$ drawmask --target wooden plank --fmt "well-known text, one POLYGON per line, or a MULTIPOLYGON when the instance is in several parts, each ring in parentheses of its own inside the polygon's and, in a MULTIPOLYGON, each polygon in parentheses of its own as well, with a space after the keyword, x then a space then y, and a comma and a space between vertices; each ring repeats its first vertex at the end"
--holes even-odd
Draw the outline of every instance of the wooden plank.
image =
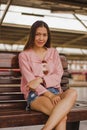
POLYGON ((12 79, 8 77, 8 79, 4 78, 1 78, 0 80, 0 84, 20 84, 20 79, 12 79))
POLYGON ((26 101, 24 100, 13 100, 15 101, 11 100, 13 101, 9 100, 7 102, 5 101, 0 101, 0 111, 13 110, 22 110, 26 108, 26 101))
POLYGON ((22 95, 20 91, 20 93, 15 92, 17 93, 4 93, 0 94, 0 101, 6 101, 11 100, 9 101, 14 100, 20 100, 18 99, 23 100, 24 100, 24 98, 23 93, 22 95))
POLYGON ((15 85, 16 86, 12 86, 8 85, 6 86, 0 85, 0 93, 4 93, 7 92, 5 93, 14 92, 20 92, 20 87, 15 85))
POLYGON ((66 121, 72 121, 73 122, 78 121, 87 120, 87 106, 85 107, 79 107, 72 109, 70 113, 68 115, 68 120, 66 121))
MULTIPOLYGON (((10 114, 6 115, 2 116, 4 115, 1 116, 0 114, 0 128, 11 127, 22 126, 35 125, 44 124, 46 121, 48 117, 46 115, 39 112, 31 111, 30 112, 22 111, 24 112, 20 114, 20 110, 18 113, 14 115, 15 114, 10 115, 12 114, 8 115, 10 114)), ((14 111, 11 112, 14 113, 14 111)))
POLYGON ((0 68, 0 78, 2 76, 6 76, 4 77, 9 76, 15 76, 16 77, 21 76, 20 69, 18 68, 14 68, 2 67, 4 68, 0 68))
POLYGON ((0 52, 0 69, 2 67, 15 68, 19 68, 18 61, 18 53, 16 52, 0 52))
MULTIPOLYGON (((4 78, 0 78, 0 84, 20 84, 20 78, 16 78, 12 77, 13 78, 9 77, 2 77, 4 78)), ((69 79, 66 77, 65 77, 61 79, 61 84, 65 84, 69 83, 69 79)))
MULTIPOLYGON (((0 112, 0 126, 1 128, 6 127, 10 127, 21 126, 36 125, 44 124, 46 121, 48 117, 49 116, 47 116, 44 114, 40 112, 33 111, 29 110, 31 111, 27 111, 23 110, 24 111, 19 110, 17 111, 8 111, 2 112, 2 115, 0 112), (3 126, 2 124, 3 122, 3 126)), ((83 120, 87 119, 87 108, 85 109, 83 108, 78 110, 78 108, 73 109, 75 110, 72 109, 71 111, 68 115, 68 120, 66 121, 71 122, 78 122, 78 120, 83 120)))

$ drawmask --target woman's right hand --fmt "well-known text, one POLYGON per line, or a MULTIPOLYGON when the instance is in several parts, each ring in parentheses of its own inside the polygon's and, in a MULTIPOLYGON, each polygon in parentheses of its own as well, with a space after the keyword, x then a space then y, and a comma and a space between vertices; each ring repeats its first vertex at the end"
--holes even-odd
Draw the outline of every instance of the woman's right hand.
POLYGON ((61 99, 59 95, 54 95, 51 99, 53 105, 55 106, 57 103, 58 105, 58 103, 61 99))
POLYGON ((30 90, 35 91, 36 87, 42 83, 43 83, 43 82, 42 78, 38 77, 37 78, 33 80, 28 83, 26 88, 27 90, 32 89, 30 90))
POLYGON ((56 95, 49 91, 48 91, 43 94, 43 95, 49 98, 54 106, 58 103, 61 99, 59 95, 56 95))

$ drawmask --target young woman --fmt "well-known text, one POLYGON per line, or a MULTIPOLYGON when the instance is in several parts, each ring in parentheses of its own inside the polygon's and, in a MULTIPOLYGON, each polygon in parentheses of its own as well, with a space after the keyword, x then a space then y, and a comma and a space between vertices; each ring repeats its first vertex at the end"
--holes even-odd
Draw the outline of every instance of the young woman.
POLYGON ((40 111, 48 115, 49 115, 49 117, 46 123, 42 129, 43 130, 53 130, 51 129, 60 130, 66 130, 66 126, 67 114, 71 109, 76 100, 77 94, 75 90, 71 89, 69 89, 64 92, 62 90, 60 85, 62 74, 63 76, 63 70, 59 56, 58 51, 54 48, 50 48, 50 39, 51 41, 50 31, 48 26, 45 22, 41 21, 37 21, 32 25, 28 41, 24 48, 24 52, 23 50, 19 55, 19 64, 22 76, 21 83, 21 90, 24 95, 24 96, 27 101, 27 109, 30 109, 40 111))

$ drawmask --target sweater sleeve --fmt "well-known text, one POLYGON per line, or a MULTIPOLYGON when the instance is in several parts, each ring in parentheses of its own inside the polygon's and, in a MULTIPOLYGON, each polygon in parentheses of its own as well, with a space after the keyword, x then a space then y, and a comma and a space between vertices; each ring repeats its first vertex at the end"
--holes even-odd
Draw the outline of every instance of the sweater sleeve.
MULTIPOLYGON (((31 81, 35 79, 36 77, 34 75, 30 66, 30 64, 28 60, 26 55, 24 54, 26 53, 20 53, 19 56, 19 65, 22 76, 26 81, 26 85, 31 81)), ((36 87, 36 92, 39 96, 40 95, 47 91, 48 90, 41 85, 40 85, 36 87)), ((25 88, 26 90, 26 87, 25 88)))
POLYGON ((55 49, 54 52, 53 58, 53 62, 55 66, 55 70, 54 73, 50 74, 44 76, 44 78, 46 85, 47 88, 53 86, 58 86, 56 85, 60 86, 61 78, 63 74, 63 70, 61 62, 58 51, 55 49))
POLYGON ((32 72, 28 61, 27 57, 24 53, 20 53, 19 56, 19 65, 22 76, 24 77, 27 83, 34 79, 35 79, 35 77, 32 72))

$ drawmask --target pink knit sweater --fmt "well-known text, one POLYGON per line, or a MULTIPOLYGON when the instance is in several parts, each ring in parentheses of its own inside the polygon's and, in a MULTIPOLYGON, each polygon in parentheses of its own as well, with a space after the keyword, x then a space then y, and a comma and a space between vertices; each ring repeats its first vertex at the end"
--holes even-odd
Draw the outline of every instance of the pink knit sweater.
POLYGON ((24 96, 26 100, 29 92, 26 88, 27 83, 34 79, 38 76, 42 78, 44 78, 46 84, 46 88, 41 85, 37 86, 36 91, 37 94, 40 95, 49 90, 45 89, 49 87, 54 87, 59 89, 61 92, 61 85, 60 87, 61 78, 63 74, 63 70, 62 66, 58 52, 55 48, 48 48, 47 51, 46 55, 44 59, 47 63, 48 69, 48 73, 46 76, 43 72, 43 65, 42 61, 38 55, 31 49, 26 51, 22 51, 19 55, 19 62, 20 70, 22 75, 21 80, 21 91, 24 95, 24 96))

